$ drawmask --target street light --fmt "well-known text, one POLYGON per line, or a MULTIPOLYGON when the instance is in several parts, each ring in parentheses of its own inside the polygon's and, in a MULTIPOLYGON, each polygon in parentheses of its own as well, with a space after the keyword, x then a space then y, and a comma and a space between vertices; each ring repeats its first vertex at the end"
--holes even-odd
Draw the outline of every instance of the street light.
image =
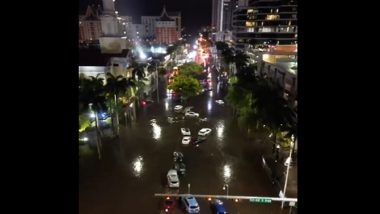
MULTIPOLYGON (((294 137, 292 134, 292 138, 291 136, 292 140, 290 146, 290 150, 288 160, 289 158, 289 163, 287 165, 287 169, 285 181, 283 195, 284 193, 284 198, 286 194, 287 183, 288 181, 289 170, 291 163, 291 158, 292 152, 294 141, 294 137)), ((284 206, 284 200, 281 205, 281 208, 285 207, 284 206)))
POLYGON ((229 188, 228 184, 224 184, 223 189, 224 190, 226 190, 226 196, 228 200, 228 192, 229 194, 228 190, 229 192, 228 188, 229 188))

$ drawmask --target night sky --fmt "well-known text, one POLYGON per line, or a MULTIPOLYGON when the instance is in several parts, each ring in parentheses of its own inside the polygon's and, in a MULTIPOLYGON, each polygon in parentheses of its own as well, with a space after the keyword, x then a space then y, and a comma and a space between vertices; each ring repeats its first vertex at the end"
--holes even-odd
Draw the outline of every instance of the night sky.
MULTIPOLYGON (((141 15, 160 15, 163 6, 165 3, 167 11, 181 11, 182 15, 182 27, 185 27, 185 32, 189 32, 194 33, 200 30, 200 27, 207 26, 211 24, 211 8, 212 0, 116 0, 116 10, 118 10, 120 15, 128 15, 133 17, 133 23, 141 23, 141 15)), ((79 0, 79 6, 80 12, 85 11, 87 5, 92 3, 97 4, 101 4, 102 0, 79 0)))

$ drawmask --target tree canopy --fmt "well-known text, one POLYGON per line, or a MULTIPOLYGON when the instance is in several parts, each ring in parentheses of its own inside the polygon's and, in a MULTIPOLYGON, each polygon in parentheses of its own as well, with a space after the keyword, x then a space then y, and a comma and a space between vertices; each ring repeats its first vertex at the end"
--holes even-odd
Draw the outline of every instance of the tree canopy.
POLYGON ((168 87, 169 89, 173 90, 179 95, 186 99, 193 96, 197 95, 202 89, 202 88, 198 80, 189 76, 182 75, 178 75, 180 76, 175 77, 173 81, 168 87))

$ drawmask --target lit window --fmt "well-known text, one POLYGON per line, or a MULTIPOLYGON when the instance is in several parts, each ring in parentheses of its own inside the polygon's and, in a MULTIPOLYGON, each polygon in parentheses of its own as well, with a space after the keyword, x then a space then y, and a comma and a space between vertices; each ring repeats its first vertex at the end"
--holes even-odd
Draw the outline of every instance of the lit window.
POLYGON ((261 22, 261 26, 265 25, 264 24, 264 22, 261 22))
POLYGON ((279 11, 279 9, 276 9, 276 13, 280 12, 279 11))
POLYGON ((267 15, 266 20, 275 20, 279 19, 279 15, 267 15))
POLYGON ((288 24, 289 27, 291 25, 291 21, 289 21, 288 24))
POLYGON ((253 13, 253 9, 249 9, 248 8, 247 13, 253 13))
POLYGON ((262 32, 273 32, 276 30, 274 28, 270 27, 263 27, 262 30, 262 32))
POLYGON ((255 22, 250 21, 246 21, 245 26, 247 27, 251 27, 255 26, 255 22))
POLYGON ((297 38, 297 34, 295 34, 295 38, 297 38))

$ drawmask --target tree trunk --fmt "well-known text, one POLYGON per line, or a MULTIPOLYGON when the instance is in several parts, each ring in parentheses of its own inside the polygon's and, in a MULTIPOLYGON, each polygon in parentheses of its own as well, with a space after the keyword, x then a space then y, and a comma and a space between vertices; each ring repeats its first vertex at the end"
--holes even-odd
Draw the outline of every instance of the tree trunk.
MULTIPOLYGON (((115 103, 114 113, 116 117, 116 122, 115 120, 116 124, 116 136, 120 135, 119 134, 119 112, 117 110, 117 97, 115 93, 114 97, 115 103)), ((112 121, 112 125, 113 123, 115 121, 112 121)))
POLYGON ((99 127, 98 113, 99 112, 95 111, 95 129, 96 133, 97 143, 98 157, 100 161, 102 157, 101 154, 101 149, 102 151, 101 147, 102 143, 101 141, 102 133, 99 127))
POLYGON ((98 130, 100 134, 101 137, 104 135, 100 127, 99 126, 98 111, 94 111, 95 113, 95 124, 96 130, 98 130))

